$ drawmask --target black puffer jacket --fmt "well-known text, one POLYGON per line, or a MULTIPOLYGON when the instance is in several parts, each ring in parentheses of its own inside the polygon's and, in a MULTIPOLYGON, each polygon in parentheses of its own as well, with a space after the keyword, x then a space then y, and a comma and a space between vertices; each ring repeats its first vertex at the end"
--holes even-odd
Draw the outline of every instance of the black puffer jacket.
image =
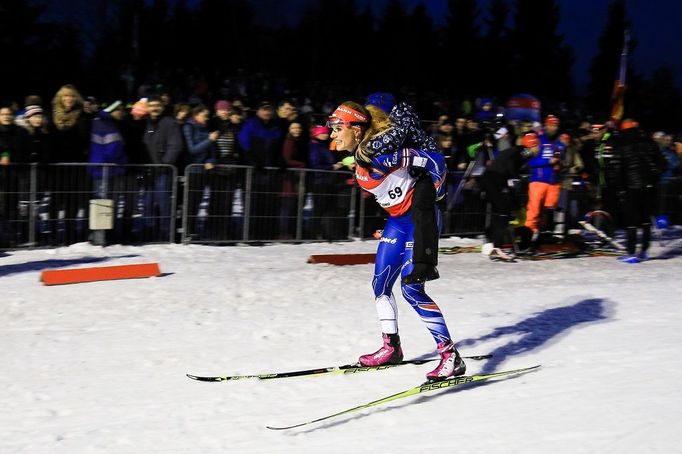
POLYGON ((638 128, 631 128, 621 132, 617 142, 614 164, 614 172, 618 177, 616 183, 618 191, 635 190, 640 190, 654 187, 659 181, 665 167, 664 158, 658 147, 638 128))

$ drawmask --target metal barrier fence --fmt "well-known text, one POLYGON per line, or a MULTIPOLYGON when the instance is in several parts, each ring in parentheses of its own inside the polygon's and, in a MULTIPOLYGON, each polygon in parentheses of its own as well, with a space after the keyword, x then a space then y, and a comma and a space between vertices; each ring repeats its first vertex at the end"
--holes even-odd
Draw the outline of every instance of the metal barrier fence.
MULTIPOLYGON (((358 188, 349 172, 305 169, 256 169, 245 166, 216 166, 208 171, 201 165, 187 166, 183 179, 178 179, 175 167, 167 165, 56 164, 43 165, 0 165, 0 248, 47 247, 90 241, 96 244, 135 244, 161 242, 203 243, 337 241, 353 238, 371 238, 375 231, 383 228, 387 216, 371 195, 358 188), (97 224, 101 217, 109 217, 111 226, 103 227, 97 224), (182 188, 182 200, 177 200, 177 188, 182 188), (176 231, 176 218, 181 220, 182 228, 176 231)), ((482 234, 489 223, 490 210, 474 180, 461 182, 464 172, 456 170, 449 175, 447 197, 440 203, 444 221, 443 236, 469 236, 482 234)), ((578 225, 585 213, 594 208, 595 189, 582 184, 569 185, 562 193, 560 223, 564 233, 578 225)), ((672 224, 682 224, 682 179, 664 179, 659 186, 657 214, 667 214, 672 224)), ((527 180, 523 179, 517 192, 518 205, 522 215, 527 199, 527 180)))
POLYGON ((59 246, 85 241, 91 241, 98 244, 113 243, 149 243, 174 241, 177 173, 175 167, 167 165, 60 164, 40 165, 31 164, 27 165, 10 165, 0 167, 0 247, 9 248, 22 247, 59 246), (101 218, 109 218, 112 224, 111 229, 90 228, 93 222, 92 212, 99 213, 101 218))
POLYGON ((316 241, 346 240, 353 236, 356 212, 356 195, 358 191, 350 172, 303 169, 289 169, 267 168, 257 170, 251 167, 219 165, 207 171, 202 164, 187 166, 184 177, 184 188, 182 228, 182 242, 187 243, 198 242, 202 243, 316 241))

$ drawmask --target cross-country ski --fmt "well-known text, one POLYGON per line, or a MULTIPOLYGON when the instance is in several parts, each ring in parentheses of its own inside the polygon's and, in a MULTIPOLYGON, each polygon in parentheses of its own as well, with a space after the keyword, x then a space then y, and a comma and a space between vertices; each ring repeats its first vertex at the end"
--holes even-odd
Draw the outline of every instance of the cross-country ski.
POLYGON ((380 405, 400 399, 422 393, 445 389, 450 387, 463 385, 505 376, 525 373, 541 367, 537 364, 536 366, 487 374, 466 376, 458 376, 447 380, 434 382, 428 382, 398 393, 361 405, 354 407, 326 416, 313 420, 288 426, 267 426, 268 429, 275 430, 282 430, 296 428, 330 419, 339 416, 360 410, 380 405))
MULTIPOLYGON (((398 364, 391 364, 376 366, 363 366, 357 363, 340 366, 334 366, 285 372, 277 372, 249 375, 202 376, 190 374, 186 374, 188 378, 199 381, 215 382, 254 379, 265 380, 296 377, 339 374, 344 375, 348 375, 372 371, 379 371, 400 366, 409 365, 420 365, 436 361, 436 359, 426 359, 424 360, 405 360, 398 364)), ((462 358, 478 361, 489 359, 493 356, 491 354, 482 355, 466 356, 462 358)))

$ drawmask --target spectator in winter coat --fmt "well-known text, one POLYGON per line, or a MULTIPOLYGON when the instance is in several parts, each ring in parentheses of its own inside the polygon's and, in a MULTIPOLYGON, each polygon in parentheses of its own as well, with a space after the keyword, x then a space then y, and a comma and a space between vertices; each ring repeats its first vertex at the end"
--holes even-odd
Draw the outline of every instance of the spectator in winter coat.
MULTIPOLYGON (((147 104, 148 110, 147 128, 143 138, 150 162, 156 164, 165 164, 177 166, 183 147, 183 138, 181 129, 172 117, 162 116, 164 107, 159 97, 150 97, 147 104)), ((170 178, 168 172, 160 169, 153 177, 153 191, 147 191, 146 209, 155 215, 158 209, 158 216, 148 216, 147 221, 147 228, 158 228, 161 239, 169 238, 170 232, 169 228, 171 220, 170 199, 173 182, 170 178)))
POLYGON ((163 105, 158 97, 151 97, 148 101, 148 111, 147 128, 143 140, 146 146, 150 162, 156 164, 164 164, 177 165, 178 160, 183 147, 183 140, 182 133, 179 127, 172 117, 161 116, 163 109, 163 105))
MULTIPOLYGON (((91 135, 91 142, 89 162, 93 164, 116 164, 121 166, 129 163, 125 149, 125 143, 121 131, 121 127, 125 112, 123 102, 115 101, 103 110, 99 111, 92 122, 91 135)), ((87 169, 93 179, 93 195, 97 198, 110 198, 114 192, 119 193, 118 199, 119 206, 124 206, 122 191, 125 186, 125 168, 109 166, 92 166, 87 169)), ((122 219, 116 219, 118 223, 122 219)))
POLYGON ((0 165, 8 165, 13 159, 13 155, 17 152, 17 148, 19 135, 19 127, 14 122, 14 114, 11 107, 7 106, 2 106, 0 109, 0 165))
POLYGON ((557 136, 559 121, 557 117, 550 115, 545 119, 545 131, 540 136, 540 153, 531 159, 528 164, 531 170, 528 198, 526 219, 525 226, 537 233, 541 224, 539 217, 543 216, 542 226, 548 226, 553 216, 553 212, 559 200, 561 186, 560 181, 560 165, 564 154, 565 146, 557 136))
POLYGON ((242 151, 238 139, 239 132, 242 126, 243 119, 241 115, 241 109, 233 107, 228 101, 221 100, 215 103, 216 114, 212 121, 212 129, 219 131, 219 136, 216 142, 217 148, 217 163, 222 164, 240 164, 242 151))
POLYGON ((3 243, 7 241, 11 244, 16 243, 12 226, 9 221, 17 218, 17 199, 16 195, 19 178, 18 179, 16 167, 8 167, 11 162, 13 162, 18 152, 19 127, 14 124, 14 113, 12 108, 8 106, 2 106, 0 109, 0 242, 3 243))
POLYGON ((651 230, 651 218, 655 205, 656 186, 664 169, 664 160, 659 148, 640 130, 638 124, 634 120, 626 119, 621 123, 621 133, 616 144, 616 153, 617 159, 614 160, 614 171, 619 176, 616 189, 622 201, 627 237, 627 255, 618 258, 622 261, 628 263, 637 263, 648 258, 647 253, 650 244, 651 230), (641 247, 637 255, 637 229, 642 228, 641 247))
POLYGON ((216 161, 216 142, 219 136, 219 131, 209 131, 209 127, 208 123, 209 117, 209 109, 203 105, 199 105, 192 110, 192 117, 183 127, 183 132, 189 156, 189 164, 203 163, 206 169, 211 169, 216 161))
POLYGON ((330 129, 324 126, 315 126, 310 133, 312 137, 309 146, 309 152, 308 156, 309 168, 320 170, 338 170, 342 168, 344 164, 337 162, 333 154, 329 149, 329 141, 330 129))
MULTIPOLYGON (((91 142, 89 158, 89 162, 93 164, 98 164, 107 163, 121 165, 128 164, 128 159, 124 147, 124 143, 120 126, 123 116, 123 105, 121 101, 115 101, 105 109, 98 113, 92 123, 91 134, 91 142)), ((89 167, 89 172, 96 179, 102 178, 103 172, 103 167, 89 167)), ((111 176, 120 175, 125 171, 121 168, 113 168, 109 167, 106 172, 111 176)), ((106 194, 101 194, 103 198, 106 194)))
POLYGON ((28 105, 23 114, 25 127, 20 130, 19 140, 18 155, 15 157, 14 162, 23 163, 33 163, 46 164, 50 162, 52 145, 49 130, 46 125, 43 113, 43 109, 37 105, 28 105))
POLYGON ((481 185, 486 194, 486 198, 491 205, 491 215, 490 226, 486 236, 490 244, 483 250, 492 257, 496 254, 502 257, 507 255, 498 249, 502 246, 512 218, 511 213, 516 208, 515 183, 519 181, 521 168, 529 159, 538 154, 540 141, 535 134, 530 133, 521 138, 519 146, 513 146, 502 151, 488 165, 481 178, 481 185))
POLYGON ((273 120, 274 111, 272 105, 268 102, 262 102, 258 107, 255 117, 248 119, 245 123, 239 135, 239 139, 245 154, 245 161, 249 164, 254 166, 258 169, 268 166, 274 166, 279 167, 281 163, 281 154, 283 135, 277 124, 273 120))
POLYGON ((279 216, 278 199, 270 196, 273 191, 272 180, 267 172, 263 171, 264 167, 282 167, 282 144, 283 136, 281 131, 273 120, 274 111, 272 105, 268 102, 263 102, 257 107, 256 116, 247 120, 239 134, 239 139, 244 151, 245 162, 255 167, 256 173, 253 179, 252 205, 255 209, 251 212, 260 222, 254 223, 250 238, 262 240, 276 238, 276 226, 267 219, 279 216))
MULTIPOLYGON (((299 173, 285 172, 282 181, 280 219, 280 239, 291 239, 293 235, 295 216, 295 204, 298 191, 299 173)), ((284 140, 282 151, 282 160, 286 168, 303 168, 307 167, 308 144, 302 137, 302 125, 296 121, 292 121, 289 126, 288 133, 284 140)))
POLYGON ((282 156, 284 163, 287 168, 303 168, 307 167, 308 149, 308 143, 303 141, 303 128, 301 124, 296 121, 289 124, 288 133, 284 140, 282 151, 282 156))
POLYGON ((90 141, 90 123, 82 109, 83 100, 80 94, 73 85, 64 85, 58 91, 52 101, 53 112, 51 125, 54 142, 54 151, 57 162, 86 162, 90 141))

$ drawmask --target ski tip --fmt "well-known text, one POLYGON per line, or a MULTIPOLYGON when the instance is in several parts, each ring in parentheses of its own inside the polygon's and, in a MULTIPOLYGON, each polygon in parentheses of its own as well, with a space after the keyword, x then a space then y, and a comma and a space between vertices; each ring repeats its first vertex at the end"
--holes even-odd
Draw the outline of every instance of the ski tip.
POLYGON ((200 381, 210 382, 221 381, 220 377, 207 377, 197 376, 190 374, 186 374, 187 377, 193 380, 200 381))
POLYGON ((267 429, 276 431, 280 431, 294 428, 299 427, 304 425, 306 424, 297 424, 297 425, 281 427, 267 426, 266 427, 267 429))

